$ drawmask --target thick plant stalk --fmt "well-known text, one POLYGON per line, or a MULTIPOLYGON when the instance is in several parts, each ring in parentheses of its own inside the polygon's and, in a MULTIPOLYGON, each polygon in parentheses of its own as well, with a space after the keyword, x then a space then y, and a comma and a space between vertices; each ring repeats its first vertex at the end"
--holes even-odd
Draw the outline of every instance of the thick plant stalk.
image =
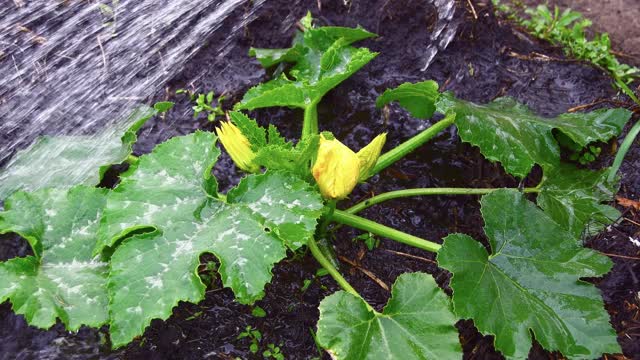
MULTIPOLYGON (((355 205, 344 211, 350 214, 355 214, 367 208, 379 203, 397 198, 432 195, 484 195, 499 189, 497 188, 416 188, 387 192, 374 196, 355 205)), ((539 188, 525 188, 523 193, 535 193, 539 192, 539 188)))
POLYGON ((362 297, 348 282, 339 272, 333 265, 324 255, 319 248, 314 237, 308 240, 308 246, 312 254, 321 266, 323 266, 342 289, 351 294, 363 300, 367 306, 369 310, 374 311, 374 310, 362 297))
POLYGON ((439 133, 454 123, 455 118, 455 114, 452 113, 447 115, 444 119, 440 121, 411 138, 385 154, 381 155, 372 171, 371 175, 376 174, 404 157, 434 137, 439 133))
POLYGON ((339 210, 335 210, 332 219, 333 221, 356 228, 409 245, 431 252, 437 252, 441 247, 441 245, 391 228, 370 220, 339 210))
POLYGON ((315 102, 308 105, 304 110, 304 116, 302 132, 302 138, 306 138, 319 132, 317 112, 317 103, 315 102))

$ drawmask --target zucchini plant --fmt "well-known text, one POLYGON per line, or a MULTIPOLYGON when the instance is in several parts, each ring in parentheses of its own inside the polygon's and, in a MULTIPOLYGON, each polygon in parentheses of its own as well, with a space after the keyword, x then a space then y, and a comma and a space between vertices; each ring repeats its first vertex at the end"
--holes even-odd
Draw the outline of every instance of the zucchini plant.
POLYGON ((351 44, 375 35, 361 28, 314 27, 310 15, 304 17, 290 49, 251 49, 250 53, 266 67, 287 63, 276 78, 250 89, 214 132, 201 131, 170 139, 139 159, 129 155, 136 131, 158 108, 146 112, 119 129, 123 138, 110 136, 108 156, 91 157, 84 137, 49 140, 23 152, 5 169, 0 195, 9 194, 0 217, 0 233, 17 233, 29 242, 34 254, 0 262, 0 301, 10 300, 15 312, 24 316, 31 325, 46 329, 60 321, 72 332, 84 325, 93 327, 108 326, 113 347, 120 347, 142 335, 153 319, 167 319, 179 301, 198 302, 204 298, 205 286, 197 271, 202 253, 212 253, 219 261, 218 273, 224 286, 232 290, 238 302, 249 305, 262 298, 274 265, 289 255, 306 247, 343 289, 323 299, 319 307, 317 342, 335 359, 421 359, 462 358, 462 350, 454 324, 461 319, 472 319, 481 333, 494 336, 496 349, 509 358, 526 358, 534 339, 549 351, 558 351, 570 358, 592 358, 621 351, 598 289, 581 279, 605 275, 613 265, 608 257, 581 246, 579 238, 594 220, 603 225, 613 223, 620 214, 607 204, 617 191, 618 181, 609 168, 597 171, 581 169, 562 160, 558 133, 582 148, 617 136, 632 114, 622 108, 542 118, 511 98, 500 98, 488 104, 475 104, 438 91, 435 81, 406 84, 386 91, 376 100, 379 108, 395 100, 415 117, 428 119, 438 112, 444 118, 382 155, 386 134, 381 134, 356 153, 329 133, 318 131, 317 105, 324 95, 374 58, 376 54, 351 44), (428 188, 406 189, 379 194, 345 210, 340 202, 358 185, 421 146, 448 127, 456 126, 461 140, 477 147, 488 160, 499 162, 506 172, 522 179, 538 164, 543 170, 542 180, 534 187, 521 189, 459 188, 428 188), (392 295, 383 310, 373 308, 341 275, 328 251, 317 244, 333 224, 343 224, 437 254, 438 265, 452 273, 450 298, 428 273, 400 274, 392 289, 392 295), (488 245, 464 234, 450 234, 440 243, 420 238, 358 216, 359 211, 397 197, 436 195, 479 195, 488 245), (303 108, 303 131, 297 144, 285 139, 273 124, 264 129, 240 110, 274 106, 303 108), (221 152, 216 145, 218 138, 239 169, 249 173, 229 192, 221 193, 211 172, 221 152), (131 164, 114 189, 95 188, 106 166, 126 160, 131 164), (36 176, 43 173, 62 174, 82 166, 83 176, 36 176), (64 141, 70 155, 54 151, 64 141))

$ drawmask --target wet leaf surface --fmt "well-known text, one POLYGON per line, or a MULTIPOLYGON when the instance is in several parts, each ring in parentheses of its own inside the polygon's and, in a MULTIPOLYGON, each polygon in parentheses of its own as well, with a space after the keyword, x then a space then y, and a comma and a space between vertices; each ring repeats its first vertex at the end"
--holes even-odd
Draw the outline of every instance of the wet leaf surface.
POLYGON ((344 291, 340 291, 329 296, 321 302, 317 336, 319 343, 336 359, 460 359, 462 354, 457 331, 454 326, 457 319, 452 313, 450 300, 438 286, 430 275, 422 273, 407 273, 399 276, 393 286, 391 296, 382 313, 371 311, 361 299, 344 291))
POLYGON ((147 107, 140 107, 129 117, 93 136, 44 136, 39 138, 28 148, 19 152, 15 156, 4 169, 0 170, 0 201, 17 190, 32 191, 48 187, 67 188, 80 184, 91 185, 97 185, 110 165, 122 163, 131 153, 133 145, 137 139, 136 133, 157 111, 147 107), (96 148, 95 143, 101 143, 101 147, 96 148))
POLYGON ((631 116, 631 112, 623 108, 597 110, 587 113, 566 113, 553 118, 547 118, 536 115, 526 106, 511 98, 499 98, 485 105, 480 105, 457 99, 451 93, 443 93, 437 103, 438 111, 444 113, 450 111, 456 113, 456 124, 460 138, 464 141, 479 147, 483 155, 491 161, 499 161, 507 172, 521 178, 527 176, 535 164, 553 166, 560 162, 560 147, 553 135, 552 130, 557 129, 570 138, 581 148, 592 142, 599 141, 606 141, 615 136, 619 135, 622 129, 631 116))
POLYGON ((14 232, 28 240, 34 250, 35 256, 17 257, 0 263, 0 301, 10 300, 14 311, 25 316, 30 324, 37 327, 47 329, 56 324, 56 319, 60 319, 70 331, 76 331, 83 325, 98 327, 108 321, 108 299, 106 290, 109 265, 91 254, 95 246, 99 222, 106 199, 106 190, 79 186, 68 191, 47 189, 31 193, 17 192, 7 200, 5 212, 0 212, 0 233, 14 232))
POLYGON ((438 264, 454 274, 451 283, 455 313, 462 318, 471 319, 482 333, 495 335, 495 348, 509 358, 526 358, 533 343, 532 332, 542 347, 550 351, 559 351, 571 358, 595 358, 604 353, 616 353, 620 351, 599 291, 581 278, 601 276, 611 269, 612 263, 610 259, 590 249, 582 248, 575 237, 564 230, 515 190, 499 190, 483 197, 481 202, 486 234, 489 240, 490 252, 481 244, 468 235, 460 234, 447 235, 438 256, 438 264))
POLYGON ((323 205, 319 195, 304 181, 275 172, 245 177, 237 187, 229 191, 224 201, 218 198, 216 181, 209 173, 219 154, 215 146, 216 136, 210 133, 197 132, 191 135, 172 139, 158 146, 151 154, 140 157, 138 164, 122 176, 122 181, 109 198, 102 222, 100 251, 106 246, 111 246, 135 230, 152 229, 156 231, 126 238, 113 254, 109 281, 111 325, 111 338, 115 346, 124 345, 143 332, 154 318, 167 319, 179 301, 198 302, 204 298, 205 287, 196 271, 202 253, 213 253, 221 263, 218 270, 224 286, 231 288, 240 303, 249 304, 263 297, 265 285, 271 281, 273 265, 285 257, 287 248, 295 250, 304 244, 312 236, 323 205))

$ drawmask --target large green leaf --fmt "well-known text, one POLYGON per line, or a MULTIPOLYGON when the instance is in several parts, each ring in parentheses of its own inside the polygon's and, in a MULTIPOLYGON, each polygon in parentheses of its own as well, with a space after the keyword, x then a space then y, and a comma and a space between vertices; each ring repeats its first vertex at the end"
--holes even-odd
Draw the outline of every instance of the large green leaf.
POLYGON ((320 318, 318 323, 317 340, 330 354, 335 359, 346 359, 355 360, 364 359, 397 360, 414 359, 458 359, 463 358, 457 331, 454 325, 457 319, 452 312, 449 298, 438 286, 430 275, 419 273, 406 273, 399 276, 392 289, 392 296, 382 313, 370 310, 362 299, 344 291, 340 291, 324 299, 320 305, 320 318))
POLYGON ((526 358, 532 344, 533 336, 546 349, 560 352, 571 358, 597 358, 603 353, 615 353, 621 351, 599 292, 592 284, 584 282, 580 278, 600 276, 609 271, 612 265, 610 259, 592 250, 580 247, 576 238, 561 227, 517 191, 504 189, 484 196, 481 201, 486 233, 490 246, 490 253, 478 242, 464 234, 447 235, 438 256, 438 264, 453 273, 451 284, 455 314, 462 318, 472 318, 480 332, 495 335, 495 347, 509 358, 526 358))
POLYGON ((440 94, 438 91, 438 84, 432 80, 415 83, 404 83, 393 89, 388 89, 380 96, 376 99, 376 107, 380 108, 385 105, 393 101, 398 101, 401 106, 409 111, 415 118, 427 119, 431 117, 436 109, 435 104, 440 94))
POLYGON ((524 177, 529 173, 534 164, 555 166, 560 160, 560 148, 552 133, 555 128, 568 137, 581 148, 594 141, 606 141, 620 133, 625 123, 630 119, 631 113, 625 109, 602 109, 587 113, 567 113, 554 118, 546 118, 536 115, 527 107, 510 98, 499 98, 488 104, 480 105, 457 99, 451 93, 442 93, 437 103, 437 110, 442 113, 451 112, 457 113, 455 122, 462 140, 478 147, 484 156, 491 161, 499 161, 507 172, 519 177, 524 177))
POLYGON ((47 189, 32 193, 18 192, 9 197, 6 202, 6 211, 0 213, 0 233, 15 232, 29 241, 36 255, 12 259, 0 263, 0 302, 10 299, 16 313, 24 315, 30 325, 46 329, 55 324, 58 317, 69 330, 76 330, 82 325, 98 327, 108 320, 108 297, 106 292, 108 265, 92 255, 102 210, 106 199, 106 190, 79 186, 68 191, 47 189))
POLYGON ((249 304, 264 296, 264 287, 270 280, 272 266, 286 256, 287 248, 296 249, 305 244, 313 234, 323 205, 320 196, 305 182, 289 175, 273 172, 247 177, 225 197, 217 195, 215 179, 210 174, 219 152, 215 147, 216 136, 210 133, 197 132, 192 135, 174 138, 156 147, 151 154, 140 157, 138 164, 122 176, 122 182, 109 196, 102 223, 100 245, 96 248, 98 252, 124 238, 123 243, 117 247, 111 258, 110 290, 111 336, 115 346, 123 345, 143 332, 153 318, 167 318, 178 301, 198 302, 203 298, 205 287, 196 273, 201 253, 213 253, 220 262, 219 272, 224 286, 231 288, 239 302, 249 304), (126 238, 131 232, 152 229, 150 233, 139 234, 126 238))
POLYGON ((136 140, 136 133, 143 124, 158 111, 147 107, 139 107, 132 115, 92 136, 79 135, 75 136, 44 136, 37 139, 35 143, 26 149, 17 153, 4 170, 0 170, 0 201, 17 190, 32 191, 48 187, 67 188, 80 184, 91 185, 97 185, 110 165, 123 162, 131 152, 132 146, 136 140))
MULTIPOLYGON (((304 108, 318 103, 327 92, 349 77, 374 58, 378 54, 370 52, 367 48, 356 48, 349 45, 353 42, 375 36, 375 35, 361 28, 322 27, 320 28, 307 28, 303 34, 298 34, 296 43, 290 49, 251 49, 250 55, 256 56, 263 66, 268 67, 283 61, 295 63, 288 76, 282 73, 279 77, 250 89, 240 103, 236 104, 235 109, 252 109, 275 106, 282 106, 304 108)), ((310 17, 306 17, 307 21, 302 21, 310 26, 310 17)))
POLYGON ((614 208, 602 203, 612 201, 618 189, 618 181, 609 182, 607 178, 609 174, 609 169, 597 171, 581 170, 567 164, 560 164, 555 167, 545 167, 541 190, 537 198, 537 203, 550 217, 575 236, 592 235, 598 232, 611 223, 616 221, 620 217, 620 213, 614 208))

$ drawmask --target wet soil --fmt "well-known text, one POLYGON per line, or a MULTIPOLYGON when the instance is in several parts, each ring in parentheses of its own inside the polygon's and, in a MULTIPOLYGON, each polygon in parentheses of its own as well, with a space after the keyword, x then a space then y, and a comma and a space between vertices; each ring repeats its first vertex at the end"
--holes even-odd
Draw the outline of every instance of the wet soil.
MULTIPOLYGON (((543 115, 556 115, 576 106, 604 99, 619 100, 606 74, 590 65, 570 60, 556 61, 522 60, 533 51, 564 59, 560 50, 526 36, 494 18, 489 5, 474 1, 477 20, 469 10, 466 1, 459 2, 456 18, 462 22, 455 39, 424 73, 422 69, 429 31, 435 22, 435 10, 423 1, 352 1, 349 7, 342 1, 294 1, 274 0, 264 4, 242 33, 232 39, 223 57, 206 46, 154 100, 170 99, 178 104, 166 117, 154 119, 142 129, 135 153, 148 153, 154 145, 174 135, 185 134, 198 128, 213 129, 213 125, 203 120, 193 121, 187 97, 172 95, 179 87, 228 93, 233 104, 252 85, 269 77, 256 62, 245 56, 249 47, 286 47, 295 28, 295 21, 311 8, 322 25, 364 26, 381 36, 361 44, 381 53, 369 65, 326 96, 318 111, 322 130, 330 130, 352 148, 359 149, 376 134, 387 130, 389 149, 434 122, 416 120, 393 104, 386 113, 375 109, 375 98, 386 89, 407 81, 433 79, 462 98, 482 103, 503 95, 513 96, 543 115)), ((84 330, 73 336, 59 326, 47 332, 31 328, 5 304, 0 307, 0 359, 60 358, 207 359, 261 358, 250 353, 248 340, 236 338, 247 325, 262 331, 261 349, 272 343, 279 346, 288 359, 328 358, 317 350, 312 334, 318 315, 317 307, 322 298, 338 289, 331 278, 314 276, 319 266, 310 255, 300 254, 277 265, 264 299, 256 304, 268 312, 265 318, 252 317, 251 308, 234 302, 232 292, 214 281, 201 304, 180 304, 168 321, 154 321, 143 337, 123 349, 108 352, 108 340, 104 331, 84 330), (305 279, 311 284, 304 290, 305 279)), ((347 202, 354 203, 376 193, 410 187, 516 187, 519 183, 496 165, 484 160, 477 149, 460 142, 454 129, 448 129, 427 145, 358 188, 347 202)), ((640 358, 640 260, 640 250, 628 240, 640 236, 640 211, 620 207, 625 219, 599 236, 584 240, 588 246, 612 255, 615 266, 605 278, 593 280, 601 290, 624 353, 629 358, 640 358)), ((461 232, 484 240, 478 198, 436 196, 393 201, 368 209, 361 215, 421 237, 438 241, 449 233, 461 232)), ((334 242, 337 254, 374 274, 388 286, 403 272, 429 272, 446 291, 450 274, 436 267, 432 254, 381 238, 380 247, 368 252, 362 243, 351 241, 360 232, 344 227, 336 231, 334 242)), ((492 338, 477 333, 471 321, 460 321, 458 325, 466 359, 502 358, 492 347, 492 338)), ((390 294, 358 269, 343 261, 342 272, 370 303, 380 310, 390 294)), ((287 109, 266 109, 252 113, 261 123, 274 122, 288 138, 296 138, 300 130, 301 112, 287 109)), ((640 193, 640 147, 635 144, 622 168, 623 181, 619 196, 637 200, 640 193)), ((225 189, 235 185, 240 175, 224 155, 213 171, 225 189)), ((26 244, 8 236, 0 244, 2 260, 28 252, 26 244)), ((250 10, 250 3, 230 17, 209 43, 226 41, 225 32, 250 10)), ((559 358, 535 346, 529 357, 535 359, 559 358)), ((600 164, 609 164, 613 153, 611 144, 605 146, 600 164)), ((533 185, 539 172, 526 181, 533 185)))

